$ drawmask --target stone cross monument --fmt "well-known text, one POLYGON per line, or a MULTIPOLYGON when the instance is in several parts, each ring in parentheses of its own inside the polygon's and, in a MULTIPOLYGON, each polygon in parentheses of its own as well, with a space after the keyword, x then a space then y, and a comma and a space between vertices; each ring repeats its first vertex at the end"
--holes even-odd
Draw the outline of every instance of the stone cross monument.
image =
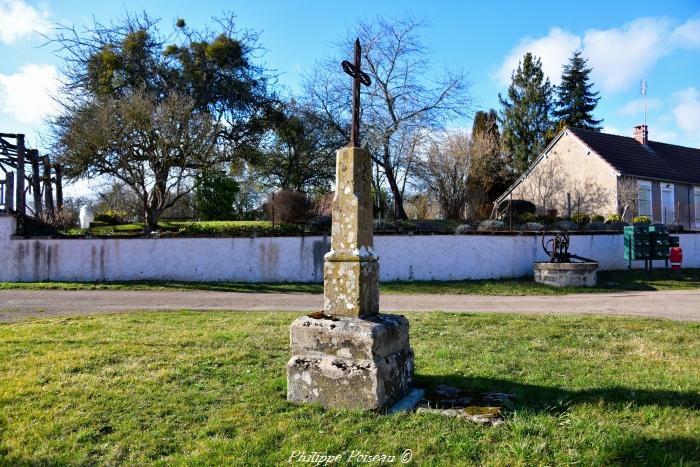
POLYGON ((338 150, 336 164, 336 189, 333 201, 331 251, 325 255, 324 274, 324 311, 296 319, 290 329, 292 356, 287 366, 288 382, 288 400, 299 403, 315 403, 331 408, 383 409, 405 396, 413 387, 413 353, 409 343, 409 322, 404 316, 379 314, 379 297, 378 288, 379 264, 373 250, 373 232, 371 190, 371 158, 367 151, 359 147, 360 99, 360 84, 369 85, 371 80, 361 69, 361 50, 358 39, 355 43, 354 64, 344 60, 342 64, 344 71, 354 78, 351 139, 347 147, 338 150))

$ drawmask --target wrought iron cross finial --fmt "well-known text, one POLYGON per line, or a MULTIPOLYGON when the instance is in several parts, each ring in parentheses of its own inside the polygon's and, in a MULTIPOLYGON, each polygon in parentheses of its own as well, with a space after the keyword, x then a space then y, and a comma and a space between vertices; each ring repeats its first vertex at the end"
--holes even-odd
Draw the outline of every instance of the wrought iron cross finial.
POLYGON ((359 38, 355 40, 354 51, 354 63, 344 60, 341 65, 344 71, 353 78, 352 113, 352 123, 350 140, 348 146, 351 147, 358 147, 359 143, 360 111, 360 84, 367 86, 371 85, 371 80, 369 76, 361 70, 361 48, 359 38))

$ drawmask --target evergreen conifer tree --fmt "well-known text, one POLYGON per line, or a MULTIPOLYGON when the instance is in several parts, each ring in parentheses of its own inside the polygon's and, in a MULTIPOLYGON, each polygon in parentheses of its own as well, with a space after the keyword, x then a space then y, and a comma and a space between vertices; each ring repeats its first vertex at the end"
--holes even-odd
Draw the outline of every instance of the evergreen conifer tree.
POLYGON ((502 143, 504 151, 510 156, 515 177, 522 174, 544 148, 552 134, 552 123, 550 119, 552 104, 552 87, 548 79, 544 76, 540 59, 527 52, 512 75, 512 81, 505 98, 499 94, 499 100, 502 106, 500 114, 500 121, 502 129, 502 143))
POLYGON ((600 99, 599 93, 592 90, 593 85, 590 81, 589 76, 592 68, 587 67, 587 62, 581 55, 581 51, 575 51, 570 58, 568 63, 564 65, 560 85, 556 87, 557 95, 553 115, 559 123, 557 127, 572 126, 597 131, 601 130, 600 123, 603 121, 594 119, 592 113, 600 99))

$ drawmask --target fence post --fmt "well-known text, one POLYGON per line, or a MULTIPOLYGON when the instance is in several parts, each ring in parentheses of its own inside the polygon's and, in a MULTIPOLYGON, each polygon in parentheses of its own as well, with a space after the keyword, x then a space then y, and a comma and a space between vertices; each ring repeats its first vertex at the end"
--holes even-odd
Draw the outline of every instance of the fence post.
POLYGON ((62 179, 62 166, 59 164, 55 164, 54 170, 55 174, 56 198, 56 208, 57 212, 61 212, 63 208, 63 202, 62 179))
POLYGON ((51 170, 51 166, 48 155, 43 155, 43 167, 44 171, 43 174, 44 196, 44 203, 47 214, 53 217, 55 213, 54 210, 53 194, 52 185, 51 170))
POLYGON ((30 150, 28 154, 32 165, 32 176, 31 181, 33 193, 34 209, 34 213, 35 217, 39 218, 42 212, 41 189, 40 167, 38 150, 30 150))
POLYGON ((7 212, 15 210, 14 205, 14 179, 15 175, 13 172, 9 172, 6 174, 5 187, 5 195, 4 199, 5 211, 7 212))

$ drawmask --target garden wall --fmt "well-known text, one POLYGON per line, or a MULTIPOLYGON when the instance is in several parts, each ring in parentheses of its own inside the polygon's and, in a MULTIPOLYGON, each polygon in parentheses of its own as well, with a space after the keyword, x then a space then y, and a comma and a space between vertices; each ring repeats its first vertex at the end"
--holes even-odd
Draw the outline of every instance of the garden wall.
MULTIPOLYGON (((16 224, 13 216, 0 216, 0 253, 2 257, 0 281, 93 281, 150 280, 277 282, 321 282, 323 278, 323 255, 329 248, 331 238, 319 236, 244 238, 90 239, 12 239, 16 224)), ((539 235, 377 235, 375 239, 375 250, 380 258, 381 281, 410 280, 450 280, 518 277, 532 274, 532 262, 545 259, 539 235)), ((623 258, 623 238, 621 234, 601 234, 597 235, 572 235, 570 251, 581 256, 599 260, 601 269, 625 269, 627 265, 623 258)), ((679 234, 686 267, 700 267, 700 234, 679 234)))

